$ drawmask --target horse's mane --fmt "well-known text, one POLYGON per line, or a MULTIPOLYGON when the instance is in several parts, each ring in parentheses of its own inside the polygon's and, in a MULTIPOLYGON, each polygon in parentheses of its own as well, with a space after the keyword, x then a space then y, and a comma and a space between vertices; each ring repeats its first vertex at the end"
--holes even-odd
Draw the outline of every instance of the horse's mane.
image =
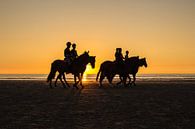
POLYGON ((83 58, 87 57, 86 56, 88 57, 90 55, 86 52, 84 52, 84 53, 78 56, 75 60, 75 62, 77 62, 84 59, 83 58))
POLYGON ((84 56, 89 55, 87 54, 89 53, 85 52, 79 56, 77 57, 80 58, 84 56))
POLYGON ((132 57, 131 57, 125 60, 125 62, 128 64, 132 64, 130 65, 134 64, 138 64, 139 60, 139 56, 134 56, 132 57))
POLYGON ((127 59, 129 61, 135 61, 139 60, 139 56, 134 56, 127 59))

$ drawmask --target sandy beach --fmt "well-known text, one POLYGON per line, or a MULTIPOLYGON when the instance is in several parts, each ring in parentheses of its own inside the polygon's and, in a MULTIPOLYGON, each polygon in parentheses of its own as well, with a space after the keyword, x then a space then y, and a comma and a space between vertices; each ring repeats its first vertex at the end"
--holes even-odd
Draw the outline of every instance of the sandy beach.
POLYGON ((162 82, 158 81, 150 82, 137 82, 137 86, 129 88, 121 87, 111 87, 106 83, 103 88, 99 88, 97 82, 84 82, 85 88, 78 90, 71 88, 63 88, 60 83, 54 89, 50 89, 45 81, 25 80, 0 80, 0 129, 191 129, 195 128, 195 81, 180 81, 162 82))

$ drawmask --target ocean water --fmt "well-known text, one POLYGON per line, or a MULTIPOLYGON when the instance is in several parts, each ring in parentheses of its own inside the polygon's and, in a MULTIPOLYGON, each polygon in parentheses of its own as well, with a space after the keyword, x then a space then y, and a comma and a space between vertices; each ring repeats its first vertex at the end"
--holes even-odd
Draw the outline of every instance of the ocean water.
MULTIPOLYGON (((137 80, 135 81, 195 81, 195 74, 139 74, 137 76, 137 80)), ((0 80, 46 80, 47 78, 47 74, 0 74, 0 80)), ((87 81, 94 82, 96 81, 96 74, 87 74, 89 75, 84 75, 83 80, 83 81, 87 81)), ((66 76, 67 81, 73 81, 73 75, 69 74, 66 76)), ((116 75, 113 81, 118 81, 119 77, 116 75)), ((103 80, 106 81, 106 79, 103 80)), ((132 79, 132 76, 131 77, 132 79)))

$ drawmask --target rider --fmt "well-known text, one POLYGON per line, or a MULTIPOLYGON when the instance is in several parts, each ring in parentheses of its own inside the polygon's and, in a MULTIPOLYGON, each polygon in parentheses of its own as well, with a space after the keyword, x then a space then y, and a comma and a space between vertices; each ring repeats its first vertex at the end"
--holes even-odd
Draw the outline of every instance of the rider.
POLYGON ((126 52, 125 59, 126 61, 129 57, 129 51, 128 50, 126 52))
POLYGON ((124 59, 123 61, 124 58, 122 54, 122 48, 116 48, 115 59, 116 65, 119 71, 123 70, 124 66, 124 59))
POLYGON ((115 57, 116 62, 119 63, 123 62, 124 56, 123 58, 122 52, 122 48, 116 48, 115 57))
POLYGON ((67 42, 66 45, 67 46, 64 51, 64 58, 65 56, 64 60, 69 64, 71 63, 71 53, 70 49, 71 45, 71 42, 67 42))
POLYGON ((78 56, 76 48, 76 44, 74 42, 72 45, 72 50, 70 51, 71 57, 71 61, 75 60, 77 57, 78 56))
POLYGON ((118 72, 121 76, 120 75, 121 80, 123 79, 121 77, 124 76, 125 78, 126 74, 125 67, 125 63, 123 59, 124 59, 124 58, 122 54, 122 48, 116 48, 115 58, 116 66, 117 74, 118 72))

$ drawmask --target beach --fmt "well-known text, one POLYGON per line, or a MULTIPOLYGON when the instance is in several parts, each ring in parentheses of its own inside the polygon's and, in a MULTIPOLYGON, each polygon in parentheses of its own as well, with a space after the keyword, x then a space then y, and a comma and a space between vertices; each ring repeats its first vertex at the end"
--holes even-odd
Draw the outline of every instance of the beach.
POLYGON ((100 88, 97 82, 83 82, 85 88, 77 90, 73 88, 63 88, 59 82, 57 87, 52 88, 51 90, 45 80, 0 80, 0 129, 191 129, 195 128, 195 81, 193 80, 184 81, 180 80, 166 81, 138 81, 136 86, 126 87, 121 86, 115 87, 110 86, 107 82, 104 83, 104 87, 100 88))

